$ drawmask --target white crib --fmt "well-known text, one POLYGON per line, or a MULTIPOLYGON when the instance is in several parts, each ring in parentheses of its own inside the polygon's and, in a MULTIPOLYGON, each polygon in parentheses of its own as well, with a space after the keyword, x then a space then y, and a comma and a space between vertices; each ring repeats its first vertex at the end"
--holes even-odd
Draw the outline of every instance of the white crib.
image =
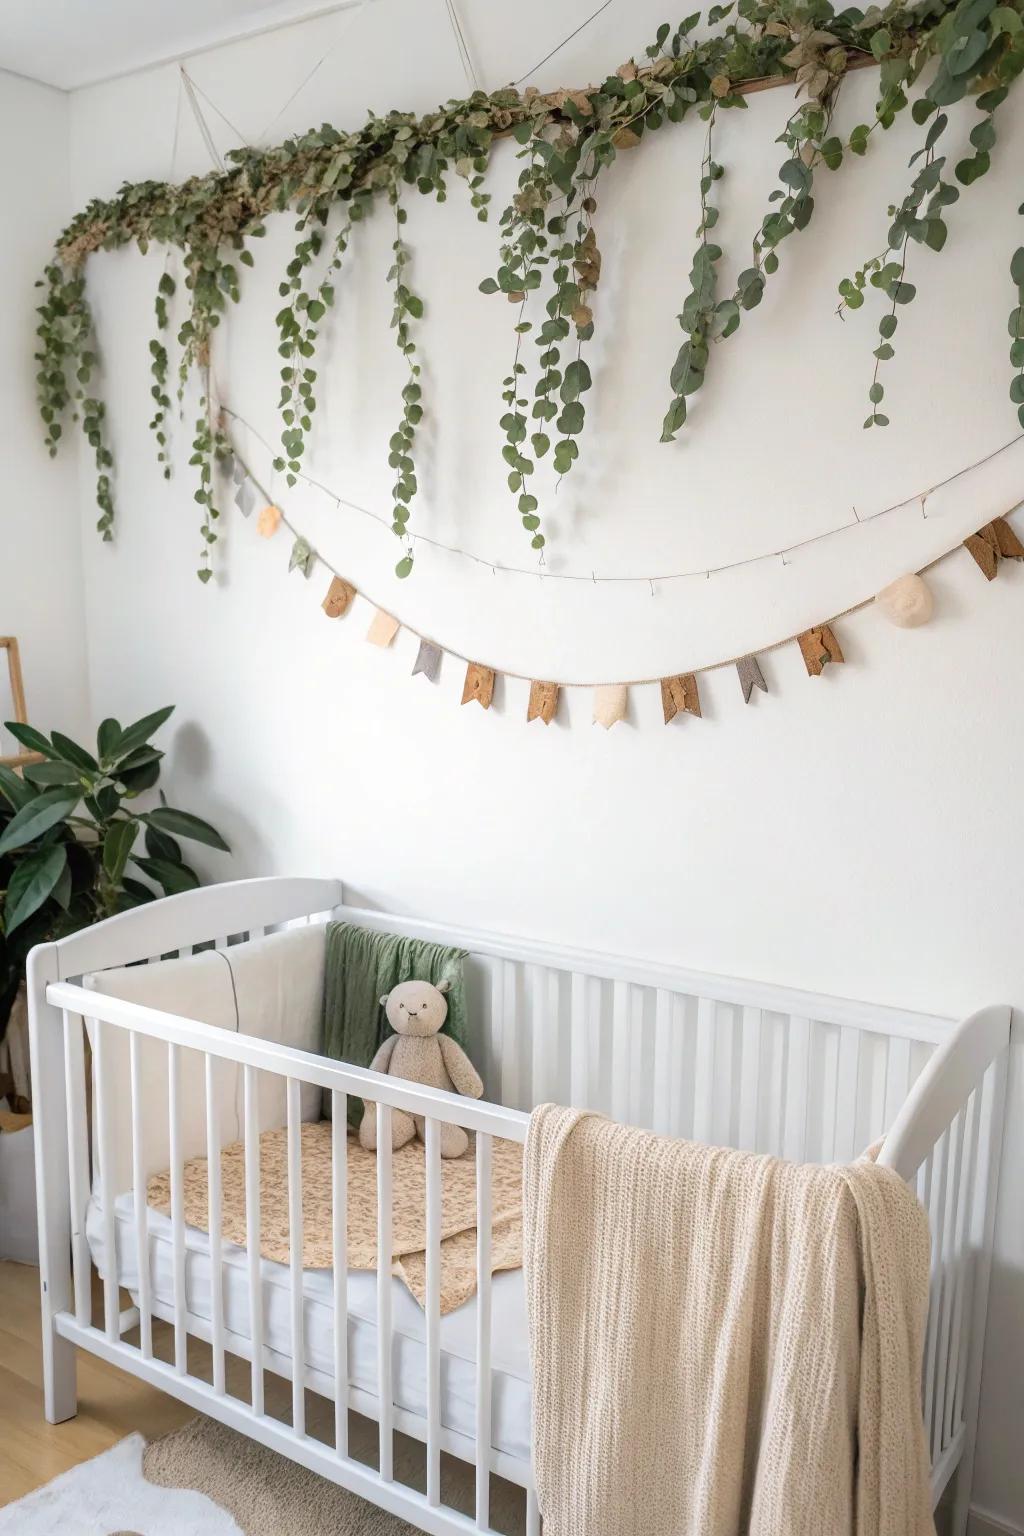
POLYGON ((210 887, 161 900, 31 952, 29 985, 41 1270, 46 1417, 58 1423, 76 1412, 76 1349, 86 1349, 437 1536, 490 1529, 491 1477, 496 1474, 524 1488, 527 1536, 541 1530, 528 1452, 529 1372, 496 1358, 508 1329, 506 1276, 491 1277, 490 1155, 493 1137, 524 1141, 529 1108, 545 1100, 589 1106, 660 1132, 813 1161, 848 1160, 885 1132, 881 1160, 915 1184, 932 1224, 932 1289, 922 1394, 936 1502, 955 1475, 953 1530, 961 1536, 967 1521, 1003 1122, 1010 1009, 988 1007, 958 1026, 946 1019, 437 925, 345 906, 339 881, 269 878, 210 887), (219 1028, 82 986, 91 973, 243 944, 335 916, 370 927, 457 944, 467 949, 471 1049, 493 1101, 472 1101, 333 1062, 274 1040, 219 1028), (427 1302, 420 1336, 395 1326, 395 1280, 384 1270, 361 1279, 373 1291, 372 1327, 353 1305, 346 1255, 346 1100, 349 1093, 376 1101, 382 1149, 377 1162, 379 1252, 391 1249, 390 1114, 396 1107, 427 1116, 427 1302), (249 1234, 258 1233, 261 1083, 276 1082, 288 1149, 290 1266, 267 1266, 256 1243, 231 1254, 221 1236, 219 1179, 210 1180, 209 1234, 201 1243, 208 1306, 194 1301, 198 1235, 184 1224, 181 1191, 184 1121, 198 1106, 183 1102, 183 1060, 203 1063, 199 1112, 212 1171, 224 1142, 216 1073, 239 1073, 249 1234), (457 1122, 477 1135, 478 1294, 455 1339, 443 1333, 439 1304, 441 1166, 437 1126, 457 1122), (314 1282, 302 1270, 300 1123, 311 1087, 333 1095, 334 1268, 314 1282), (166 1050, 166 1117, 172 1185, 171 1215, 161 1228, 145 1200, 149 1124, 141 1091, 143 1054, 166 1050), (475 1468, 475 1512, 464 1515, 441 1501, 441 1451, 475 1468), (392 1456, 396 1429, 425 1444, 425 1492, 396 1479, 392 1456), (376 1467, 348 1451, 349 1409, 379 1423, 376 1467), (334 1444, 305 1432, 306 1390, 334 1401, 334 1444), (264 1372, 292 1380, 290 1424, 265 1411, 264 1372), (92 1116, 99 1171, 92 1191, 83 1020, 92 1035, 92 1116), (327 1309, 330 1358, 310 1357, 306 1337, 316 1305, 327 1309), (251 1361, 249 1402, 227 1392, 225 1356, 251 1361), (102 1326, 92 1322, 91 1267, 97 1242, 105 1254, 102 1326), (210 1344, 211 1380, 189 1371, 188 1335, 210 1344), (173 1360, 158 1359, 153 1348, 153 1318, 173 1324, 173 1360), (128 1148, 130 1190, 114 1188, 118 1138, 128 1148), (127 1097, 119 1097, 112 1062, 127 1041, 127 1097), (395 1362, 407 1355, 422 1378, 411 1397, 395 1362), (286 1297, 284 1334, 267 1335, 267 1321, 286 1297), (126 1197, 144 1220, 119 1228, 126 1197), (120 1310, 119 1283, 128 1286, 136 1305, 120 1310))

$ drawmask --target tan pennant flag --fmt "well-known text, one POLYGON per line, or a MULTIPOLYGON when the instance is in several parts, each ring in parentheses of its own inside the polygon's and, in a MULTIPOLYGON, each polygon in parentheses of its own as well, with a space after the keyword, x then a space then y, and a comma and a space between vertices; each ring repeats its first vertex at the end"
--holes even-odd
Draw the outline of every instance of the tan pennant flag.
POLYGON ((257 531, 263 538, 270 538, 276 533, 282 518, 282 513, 276 505, 268 504, 261 510, 257 522, 257 531))
POLYGON ((701 718, 701 710, 696 678, 695 674, 684 674, 661 679, 661 693, 664 721, 667 724, 680 713, 687 712, 701 718))
POLYGON ((423 674, 430 682, 436 682, 438 677, 442 654, 440 648, 432 642, 424 638, 420 642, 418 653, 412 671, 412 675, 423 674))
POLYGON ((594 701, 593 722, 599 724, 607 730, 626 716, 628 700, 628 688, 626 684, 605 684, 595 689, 594 701))
POLYGON ((767 693, 768 689, 757 656, 749 655, 740 659, 735 664, 745 703, 750 703, 752 691, 756 688, 767 693))
POLYGON ((383 610, 377 609, 367 631, 366 640, 379 647, 386 648, 391 645, 400 627, 399 621, 383 610))
POLYGON ((965 546, 990 582, 996 576, 999 558, 1024 559, 1024 547, 1012 527, 1004 517, 998 517, 964 540, 965 546))
POLYGON ((471 662, 467 667, 464 689, 461 701, 463 705, 474 700, 484 709, 488 709, 492 701, 495 678, 493 669, 471 662))
POLYGON ((809 677, 820 675, 829 663, 844 663, 844 656, 837 640, 829 625, 820 625, 797 636, 798 642, 809 677))
POLYGON ((343 616, 348 610, 356 594, 355 588, 349 582, 338 576, 333 576, 322 605, 323 610, 328 617, 333 619, 343 616))
POLYGON ((557 683, 535 681, 531 682, 527 720, 529 722, 539 718, 546 724, 550 723, 555 717, 558 705, 559 687, 557 683))

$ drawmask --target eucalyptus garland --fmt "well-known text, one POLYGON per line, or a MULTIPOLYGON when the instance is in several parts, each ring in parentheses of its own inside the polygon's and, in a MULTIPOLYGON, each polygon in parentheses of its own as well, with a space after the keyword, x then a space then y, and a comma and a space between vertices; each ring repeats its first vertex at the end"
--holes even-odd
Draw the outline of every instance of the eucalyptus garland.
MULTIPOLYGON (((281 444, 274 467, 295 482, 316 412, 316 351, 353 230, 382 196, 394 213, 392 329, 406 367, 398 424, 389 441, 394 533, 404 542, 396 573, 406 577, 414 565, 410 510, 417 491, 415 440, 426 410, 415 332, 426 305, 410 284, 406 188, 445 201, 451 173, 464 182, 478 219, 487 220, 490 195, 483 189, 493 144, 510 135, 523 162, 515 194, 500 218, 500 261, 480 290, 505 297, 515 311, 513 361, 501 387, 502 454, 516 511, 536 551, 546 542, 533 478, 546 454, 561 478, 579 459, 591 375, 584 350, 593 335, 601 259, 596 222, 598 176, 657 130, 695 113, 706 123, 695 250, 678 320, 684 336, 669 378, 661 441, 675 440, 705 379, 714 346, 735 333, 780 265, 780 246, 814 216, 816 176, 867 154, 872 137, 908 110, 923 132, 906 195, 889 209, 885 245, 839 283, 840 314, 859 309, 876 289, 883 305, 869 381, 867 427, 886 426, 882 366, 892 361, 900 311, 917 293, 909 274, 914 245, 941 252, 947 236, 946 212, 990 167, 998 111, 1024 66, 1024 0, 936 0, 836 11, 828 1, 740 0, 712 7, 699 37, 700 12, 659 29, 643 63, 627 62, 600 85, 545 94, 509 88, 452 101, 424 117, 392 111, 347 134, 327 125, 269 149, 233 150, 228 169, 173 186, 153 181, 124 186, 113 200, 91 202, 63 232, 41 282, 37 393, 49 451, 55 454, 67 416, 77 419, 96 456, 100 533, 109 540, 114 517, 104 405, 88 388, 98 360, 84 280, 85 259, 97 250, 156 243, 180 250, 189 310, 179 332, 179 400, 193 371, 200 375, 200 411, 191 454, 203 513, 200 577, 208 580, 217 516, 214 468, 226 452, 208 382, 211 335, 240 293, 239 266, 250 266, 267 215, 292 208, 298 216, 296 249, 280 284, 281 444), (723 250, 714 240, 725 170, 713 154, 718 114, 746 107, 749 92, 790 80, 803 97, 778 140, 786 155, 733 291, 719 292, 723 250), (876 63, 880 72, 874 116, 841 139, 831 131, 840 90, 849 70, 876 63), (979 115, 970 132, 971 152, 952 164, 945 150, 949 106, 973 96, 979 115)), ((168 302, 176 286, 166 273, 156 296, 157 335, 150 344, 158 460, 168 475, 168 302)), ((1024 252, 1011 256, 1010 397, 1024 426, 1024 252)))

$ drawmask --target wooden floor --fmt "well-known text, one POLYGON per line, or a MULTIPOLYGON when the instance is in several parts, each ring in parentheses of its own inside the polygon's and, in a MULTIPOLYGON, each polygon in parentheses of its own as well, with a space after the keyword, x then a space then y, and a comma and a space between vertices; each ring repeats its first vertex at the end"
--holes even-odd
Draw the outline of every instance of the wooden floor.
POLYGON ((6 1262, 0 1264, 0 1506, 9 1503, 75 1465, 103 1451, 137 1429, 148 1439, 170 1432, 195 1415, 192 1409, 83 1351, 78 1352, 78 1413, 75 1418, 56 1426, 45 1423, 41 1383, 40 1301, 38 1269, 6 1262))

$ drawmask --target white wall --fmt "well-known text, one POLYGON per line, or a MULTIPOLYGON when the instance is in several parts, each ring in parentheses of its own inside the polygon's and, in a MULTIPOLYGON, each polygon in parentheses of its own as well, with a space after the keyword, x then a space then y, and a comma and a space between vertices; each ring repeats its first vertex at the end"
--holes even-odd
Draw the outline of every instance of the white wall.
MULTIPOLYGON (((84 541, 94 709, 128 716, 174 700, 181 707, 167 775, 174 796, 229 832, 238 872, 303 871, 340 873, 358 898, 399 909, 952 1014, 998 998, 1024 1008, 1020 923, 1024 842, 1019 769, 1024 741, 1024 571, 1005 567, 991 587, 964 553, 935 571, 936 620, 923 631, 897 632, 870 609, 837 626, 848 664, 809 681, 795 645, 765 658, 770 694, 746 708, 728 669, 701 680, 705 719, 663 727, 656 688, 633 691, 629 722, 606 734, 590 725, 590 695, 573 692, 557 727, 525 726, 527 684, 505 681, 489 714, 459 706, 463 665, 446 660, 438 688, 409 675, 417 641, 405 632, 389 654, 363 644, 369 606, 332 625, 318 609, 326 579, 287 576, 288 536, 265 545, 236 514, 227 520, 216 585, 196 583, 197 520, 187 468, 165 487, 152 460, 146 344, 161 256, 117 253, 91 263, 118 461, 119 531, 114 549, 84 541)), ((549 571, 642 573, 712 565, 796 540, 915 493, 1014 437, 1005 353, 1024 119, 1020 101, 1007 109, 994 171, 951 211, 947 251, 912 254, 921 296, 901 320, 897 360, 887 368, 889 431, 862 432, 877 312, 835 319, 836 281, 884 242, 887 202, 900 197, 916 136, 903 125, 820 190, 816 223, 790 243, 765 303, 719 353, 684 440, 670 448, 657 441, 693 242, 701 126, 666 129, 599 190, 598 228, 605 256, 584 462, 554 499, 548 491, 549 571)), ((499 574, 421 547, 413 580, 394 581, 395 542, 385 530, 309 490, 277 492, 295 520, 352 580, 443 644, 530 677, 617 678, 672 672, 759 647, 858 601, 1012 506, 1021 492, 1024 455, 1018 450, 908 512, 736 575, 623 588, 499 574)), ((493 222, 478 225, 457 186, 443 209, 417 200, 410 217, 414 283, 429 304, 423 334, 427 398, 416 528, 508 565, 532 560, 504 485, 497 417, 512 344, 509 307, 476 291, 495 261, 497 215, 516 170, 509 144, 495 154, 493 222)), ((211 53, 191 65, 197 81, 240 132, 255 141, 327 49, 335 48, 272 131, 360 121, 368 107, 429 107, 464 85, 442 8, 384 0, 355 16, 337 16, 211 53)), ((382 512, 387 506, 386 442, 396 420, 401 369, 391 344, 383 271, 391 230, 385 214, 359 234, 320 371, 325 384, 310 470, 341 494, 382 512)), ((204 170, 204 147, 186 113, 175 135, 177 78, 170 68, 80 92, 71 101, 73 202, 111 192, 123 178, 167 175, 204 170)), ((1024 1299, 1022 1084, 1016 1064, 977 1494, 984 1506, 1024 1527, 1024 1459, 1019 1455, 1024 1299)), ((276 219, 215 360, 224 400, 275 441, 277 283, 289 254, 292 218, 276 219)), ((743 261, 782 156, 773 140, 792 105, 786 92, 768 92, 726 118, 719 136, 723 243, 743 261)), ((467 34, 486 84, 520 74, 579 19, 573 0, 504 8, 463 0, 467 34)), ((609 11, 540 74, 541 87, 592 79, 649 40, 663 9, 650 1, 609 11)), ((873 79, 851 78, 840 113, 846 128, 869 114, 873 79)), ((270 455, 243 434, 255 464, 266 471, 270 455)), ((233 135, 210 114, 222 149, 233 135)))
MULTIPOLYGON (((79 509, 73 461, 67 453, 52 465, 42 444, 34 397, 35 283, 49 255, 55 231, 66 222, 71 208, 68 180, 68 99, 62 94, 0 71, 0 182, 6 204, 0 247, 0 417, 5 452, 5 482, 0 504, 0 634, 18 637, 31 721, 47 730, 55 726, 73 734, 88 725, 79 509)), ((5 656, 0 653, 0 719, 12 718, 5 656)), ((17 744, 0 731, 0 754, 18 751, 17 744)))

